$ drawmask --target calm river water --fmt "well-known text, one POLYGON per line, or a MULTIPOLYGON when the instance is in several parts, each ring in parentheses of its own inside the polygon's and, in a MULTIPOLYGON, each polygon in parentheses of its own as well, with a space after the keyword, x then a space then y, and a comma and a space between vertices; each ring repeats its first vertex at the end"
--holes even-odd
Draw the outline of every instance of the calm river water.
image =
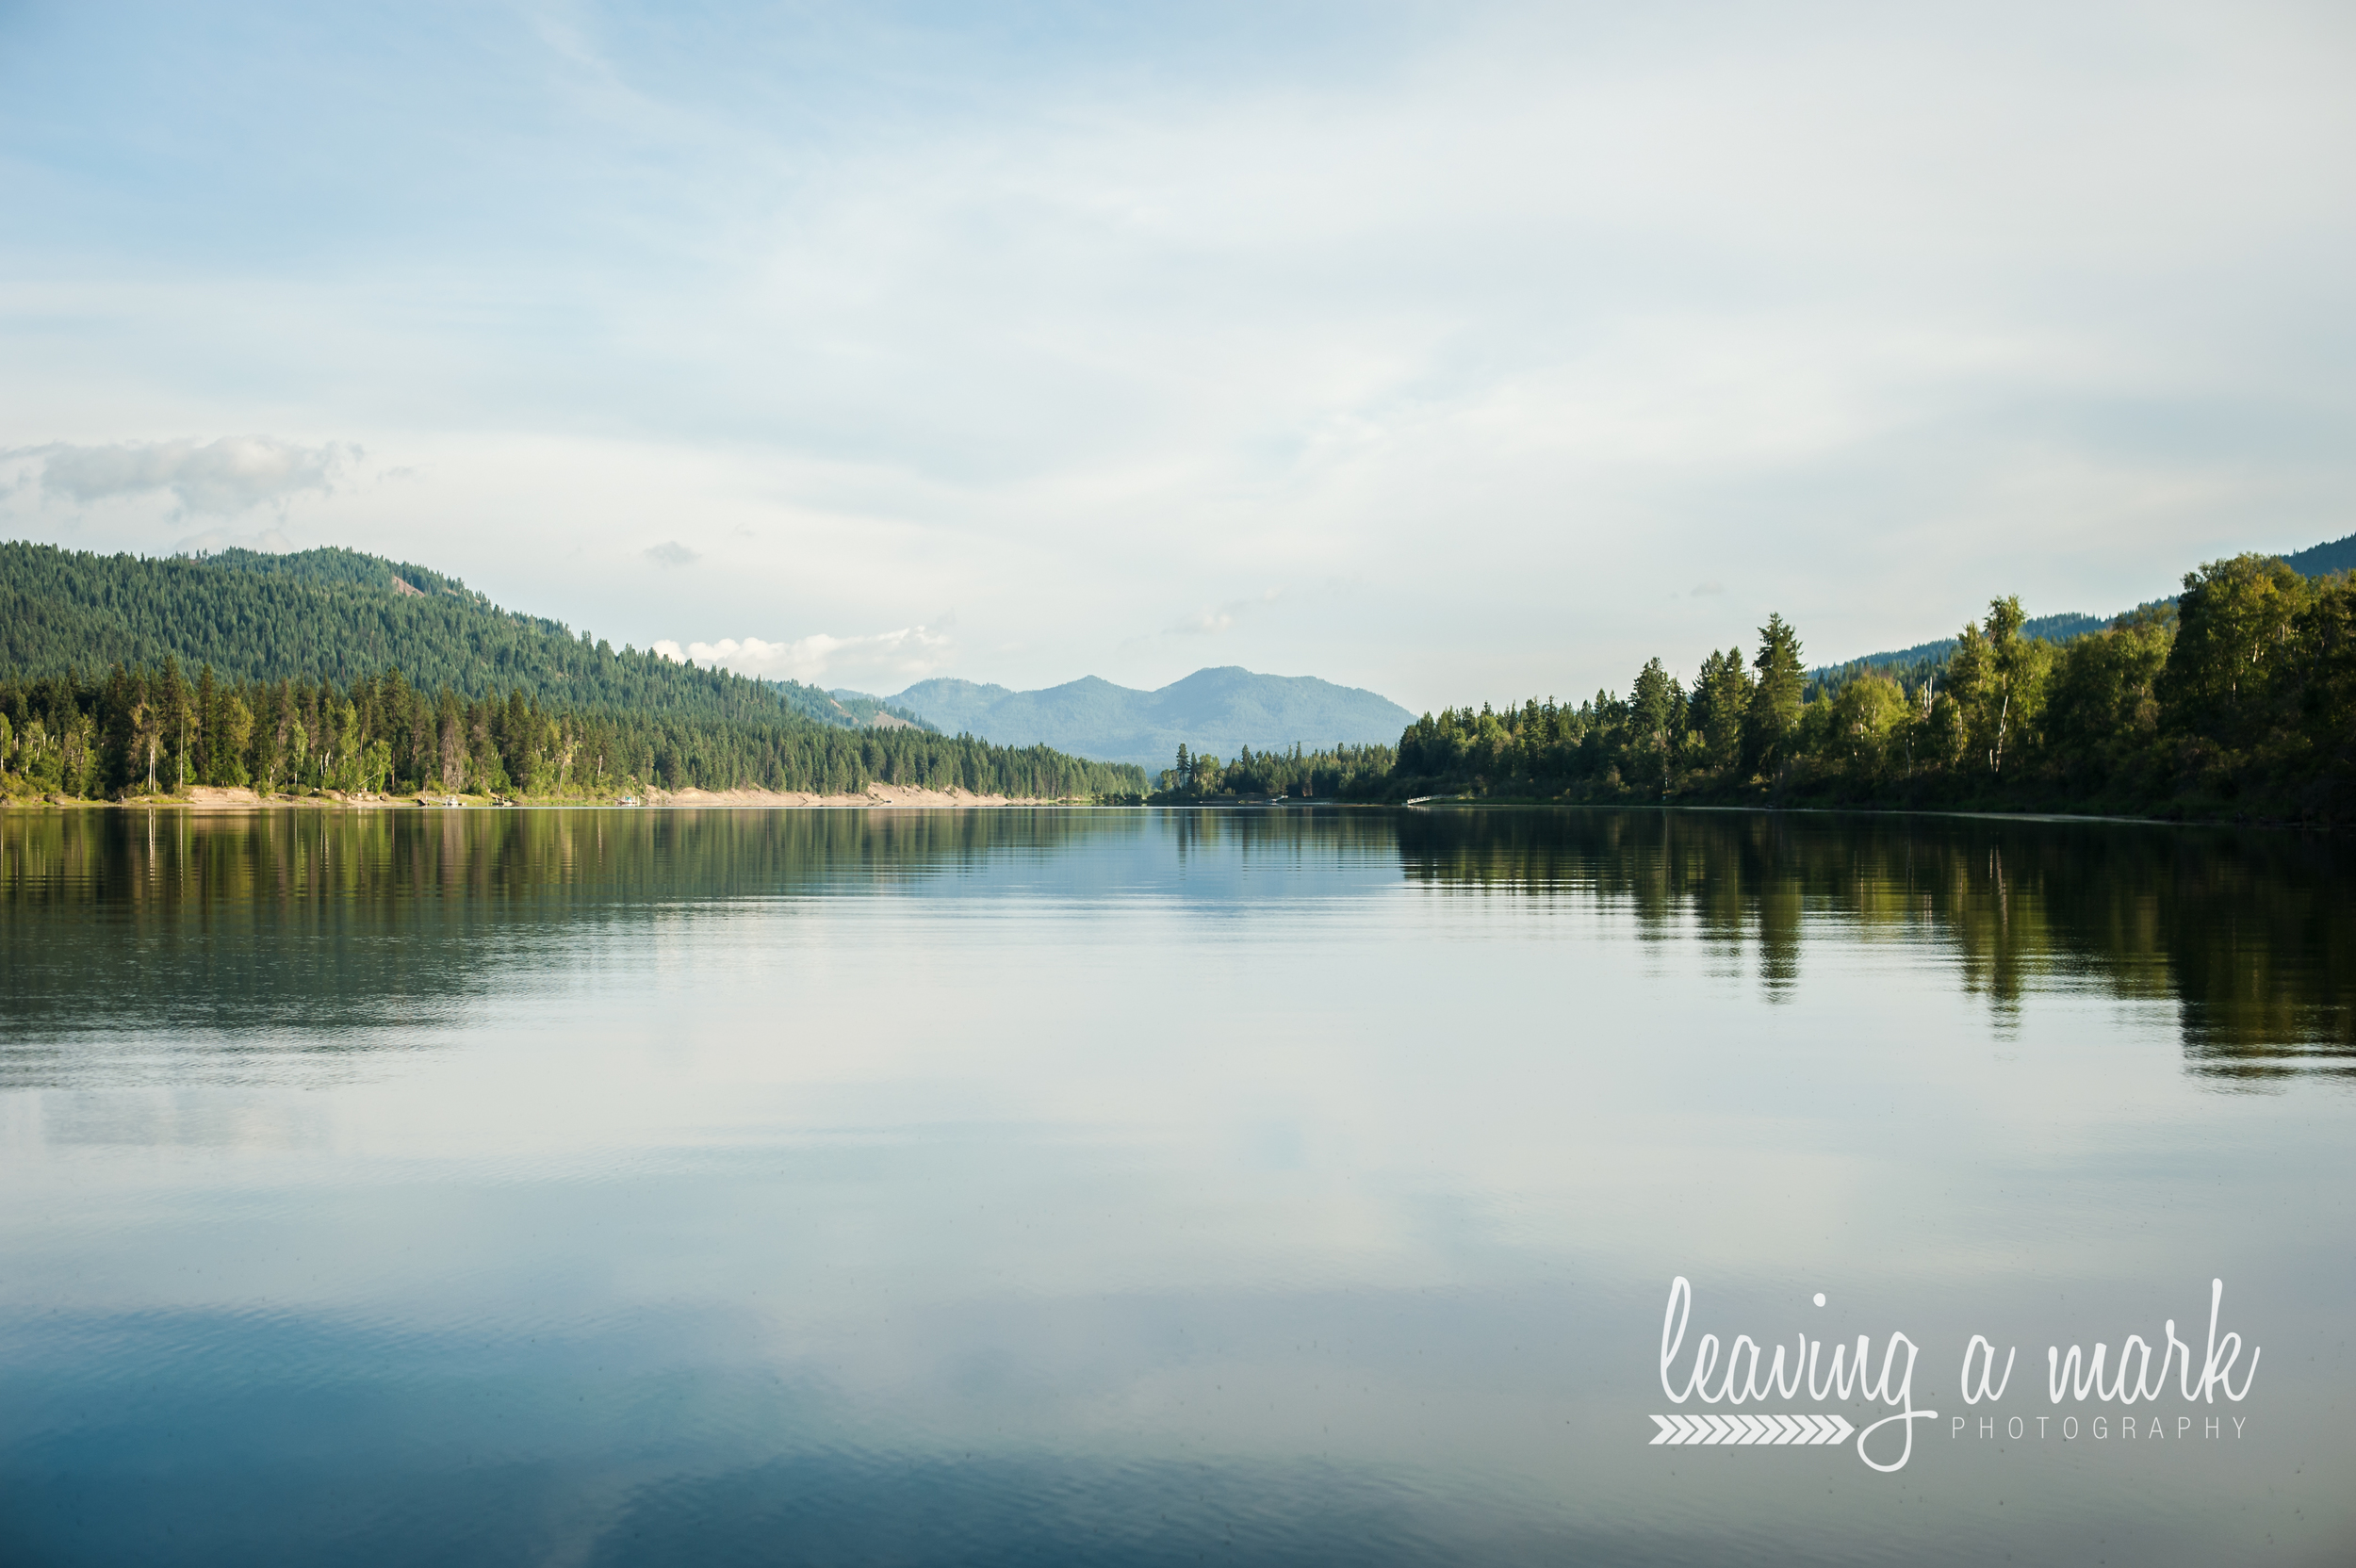
POLYGON ((0 841, 0 1563, 188 1564, 2344 1562, 2356 1559, 2356 866, 2346 847, 2280 834, 1950 819, 1585 811, 411 811, 7 813, 0 841), (1818 1391, 1724 1385, 1738 1338, 1818 1354, 1818 1391), (1964 1354, 1975 1333, 2018 1361, 2001 1393, 1966 1402, 1964 1354), (2052 1398, 2047 1354, 2101 1344, 2105 1383, 2052 1398), (1868 1379, 1833 1381, 1824 1359, 1864 1335, 1868 1379))

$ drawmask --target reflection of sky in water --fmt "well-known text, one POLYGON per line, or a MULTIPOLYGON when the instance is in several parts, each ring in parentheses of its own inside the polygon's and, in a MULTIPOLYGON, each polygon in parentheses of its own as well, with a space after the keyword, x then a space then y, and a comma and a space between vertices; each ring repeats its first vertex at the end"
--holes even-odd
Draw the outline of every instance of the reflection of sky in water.
MULTIPOLYGON (((1896 859, 1837 856, 1837 828, 1779 851, 1707 825, 1682 846, 1575 831, 1370 816, 1188 818, 1136 813, 909 819, 581 816, 380 823, 305 859, 232 830, 180 856, 133 841, 43 847, 6 822, 12 972, 51 977, 12 990, 0 1118, 0 1546, 36 1560, 524 1560, 1519 1559, 2199 1561, 2273 1543, 2291 1560, 2330 1560, 2356 1536, 2340 1411, 2356 1382, 2337 1315, 2350 1289, 2350 1102, 2333 1064, 2335 928, 2268 950, 2275 999, 2187 999, 2181 943, 2090 940, 2116 884, 2165 939, 2183 845, 2147 865, 2102 842, 1989 828, 2027 881, 1972 884, 1989 844, 1926 825, 1896 859), (1661 1301, 1675 1273, 1696 1281, 1695 1334, 1907 1334, 1925 1346, 1915 1402, 1950 1413, 1960 1343, 1975 1331, 2021 1350, 2007 1413, 2042 1413, 2043 1346, 2203 1324, 2211 1274, 2227 1278, 2227 1322, 2267 1348, 2239 1446, 1955 1443, 1937 1422, 1903 1474, 1874 1478, 1849 1453, 1649 1449, 1661 1301), (2203 1005, 2293 1021, 2262 1075, 2218 1077, 2194 1049, 2187 1011, 2203 1005)), ((2239 890, 2181 917, 2245 945, 2270 907, 2335 898, 2334 873, 2235 858, 2239 890)))

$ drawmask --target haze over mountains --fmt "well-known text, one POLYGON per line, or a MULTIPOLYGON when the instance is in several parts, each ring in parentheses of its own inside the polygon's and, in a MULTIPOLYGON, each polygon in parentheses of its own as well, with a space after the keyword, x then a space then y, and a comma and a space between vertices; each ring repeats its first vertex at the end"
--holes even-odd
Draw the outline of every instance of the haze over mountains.
MULTIPOLYGON (((910 711, 951 734, 966 731, 1001 744, 1043 744, 1103 760, 1135 762, 1151 770, 1169 767, 1179 744, 1232 760, 1246 745, 1256 751, 1368 743, 1394 744, 1415 715, 1379 694, 1308 677, 1280 677, 1226 666, 1203 669, 1153 692, 1124 688, 1093 676, 1030 693, 948 678, 922 681, 887 699, 893 708, 910 711)), ((865 694, 843 691, 835 695, 855 703, 865 694)))

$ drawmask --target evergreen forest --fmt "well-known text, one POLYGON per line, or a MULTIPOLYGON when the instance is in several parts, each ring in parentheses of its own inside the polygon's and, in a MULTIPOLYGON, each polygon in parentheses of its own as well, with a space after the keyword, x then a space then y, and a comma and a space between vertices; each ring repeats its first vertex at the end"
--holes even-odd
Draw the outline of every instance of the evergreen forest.
POLYGON ((1444 710, 1409 723, 1398 743, 1241 751, 1230 760, 1181 747, 1148 796, 1142 769, 934 732, 878 704, 675 662, 500 609, 441 573, 345 550, 142 560, 0 542, 0 793, 103 798, 176 793, 195 785, 248 786, 263 793, 437 792, 582 799, 690 787, 855 793, 876 782, 1033 797, 1186 803, 1274 798, 1391 802, 1429 798, 2046 811, 2341 824, 2356 816, 2356 578, 2329 546, 2289 559, 2246 554, 2186 573, 2182 594, 2102 623, 2068 615, 2030 620, 2016 597, 1998 598, 1949 641, 1810 671, 1797 628, 1773 614, 1752 641, 1705 652, 1689 679, 1650 659, 1623 694, 1444 710))
POLYGON ((2069 812, 2338 824, 2356 819, 2356 572, 2311 576, 2280 558, 2248 554, 2188 572, 2178 598, 2142 607, 2089 630, 2037 636, 2017 597, 1997 598, 1938 656, 1808 672, 1798 629, 1772 614, 1752 644, 1705 652, 1690 680, 1649 660, 1622 694, 1604 690, 1576 704, 1533 698, 1514 708, 1452 708, 1416 719, 1392 748, 1220 760, 1180 752, 1152 799, 1174 802, 1274 794, 1399 801, 1428 797, 2069 812))
POLYGON ((1142 770, 936 732, 879 708, 856 713, 814 687, 760 681, 574 634, 562 624, 503 611, 458 581, 420 567, 333 548, 278 557, 239 550, 204 558, 105 557, 12 541, 0 544, 0 792, 102 798, 179 792, 192 786, 251 787, 266 794, 415 792, 587 798, 692 787, 857 793, 873 782, 1043 798, 1136 794, 1145 786, 1142 770))

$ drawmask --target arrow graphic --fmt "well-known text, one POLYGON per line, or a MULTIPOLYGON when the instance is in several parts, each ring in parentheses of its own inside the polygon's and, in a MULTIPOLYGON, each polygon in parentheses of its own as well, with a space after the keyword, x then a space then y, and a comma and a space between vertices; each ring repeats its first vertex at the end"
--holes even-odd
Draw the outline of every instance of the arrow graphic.
POLYGON ((1651 1414, 1659 1429, 1650 1442, 1652 1446, 1710 1445, 1721 1446, 1814 1446, 1844 1443, 1856 1429, 1840 1414, 1787 1413, 1779 1414, 1651 1414))

